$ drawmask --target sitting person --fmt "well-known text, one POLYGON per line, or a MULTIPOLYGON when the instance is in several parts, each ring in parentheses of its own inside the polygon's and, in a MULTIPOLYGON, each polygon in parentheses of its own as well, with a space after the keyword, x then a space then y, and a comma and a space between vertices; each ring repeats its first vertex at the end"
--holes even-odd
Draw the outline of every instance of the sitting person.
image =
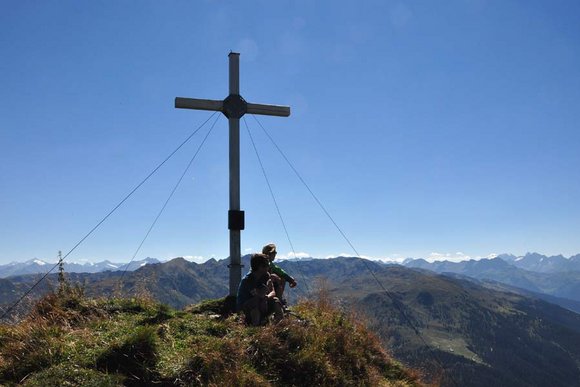
POLYGON ((297 284, 296 280, 287 273, 273 262, 277 254, 276 245, 272 243, 264 246, 261 252, 267 256, 268 256, 269 262, 269 271, 276 292, 276 296, 284 303, 283 295, 285 288, 286 281, 289 283, 291 288, 294 288, 297 284))
POLYGON ((251 270, 241 281, 238 289, 237 298, 237 310, 244 313, 247 322, 254 326, 262 324, 270 314, 274 313, 274 317, 276 321, 280 320, 283 316, 282 306, 279 299, 276 296, 270 276, 268 272, 269 264, 269 260, 267 256, 263 254, 253 254, 250 261, 251 270))

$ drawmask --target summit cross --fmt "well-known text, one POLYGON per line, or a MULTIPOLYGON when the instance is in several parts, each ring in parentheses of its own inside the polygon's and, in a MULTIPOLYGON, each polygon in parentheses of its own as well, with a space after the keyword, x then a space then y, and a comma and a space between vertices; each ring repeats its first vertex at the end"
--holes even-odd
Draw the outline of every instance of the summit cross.
POLYGON ((290 107, 283 106, 249 103, 245 101, 240 94, 239 81, 239 53, 229 52, 229 95, 223 100, 198 99, 175 97, 175 108, 216 111, 222 112, 228 118, 229 124, 229 198, 228 227, 230 234, 229 295, 236 296, 242 273, 241 256, 241 232, 245 225, 244 211, 240 209, 240 119, 245 113, 285 117, 290 116, 290 107))

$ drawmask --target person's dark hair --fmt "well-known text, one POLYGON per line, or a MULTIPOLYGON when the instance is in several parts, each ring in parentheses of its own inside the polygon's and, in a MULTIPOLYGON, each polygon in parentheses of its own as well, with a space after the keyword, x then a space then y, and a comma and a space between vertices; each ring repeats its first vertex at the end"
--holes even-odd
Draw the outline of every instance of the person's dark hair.
POLYGON ((268 267, 269 265, 269 261, 268 257, 264 254, 253 254, 251 257, 250 261, 251 271, 255 271, 259 270, 260 267, 264 266, 268 267))

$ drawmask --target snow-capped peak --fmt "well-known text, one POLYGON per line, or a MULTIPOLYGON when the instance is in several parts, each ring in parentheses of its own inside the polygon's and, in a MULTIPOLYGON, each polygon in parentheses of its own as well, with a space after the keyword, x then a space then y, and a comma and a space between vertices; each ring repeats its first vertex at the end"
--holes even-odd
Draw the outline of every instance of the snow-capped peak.
POLYGON ((96 265, 92 262, 86 259, 78 259, 80 260, 76 260, 69 263, 72 264, 83 266, 92 266, 96 265))

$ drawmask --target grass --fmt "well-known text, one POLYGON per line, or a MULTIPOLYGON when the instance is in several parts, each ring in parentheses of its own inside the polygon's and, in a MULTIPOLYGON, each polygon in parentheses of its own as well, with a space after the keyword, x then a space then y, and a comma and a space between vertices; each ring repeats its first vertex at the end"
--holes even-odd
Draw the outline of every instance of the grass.
POLYGON ((62 295, 50 294, 40 300, 31 314, 19 323, 11 325, 0 325, 0 385, 59 386, 177 385, 282 386, 310 385, 315 386, 354 385, 359 386, 420 386, 417 374, 406 369, 384 352, 377 339, 349 314, 335 309, 327 297, 320 296, 317 300, 299 303, 294 309, 299 318, 291 317, 264 327, 246 327, 236 314, 217 313, 228 309, 219 305, 227 300, 216 300, 179 311, 145 298, 88 299, 77 289, 62 295))

